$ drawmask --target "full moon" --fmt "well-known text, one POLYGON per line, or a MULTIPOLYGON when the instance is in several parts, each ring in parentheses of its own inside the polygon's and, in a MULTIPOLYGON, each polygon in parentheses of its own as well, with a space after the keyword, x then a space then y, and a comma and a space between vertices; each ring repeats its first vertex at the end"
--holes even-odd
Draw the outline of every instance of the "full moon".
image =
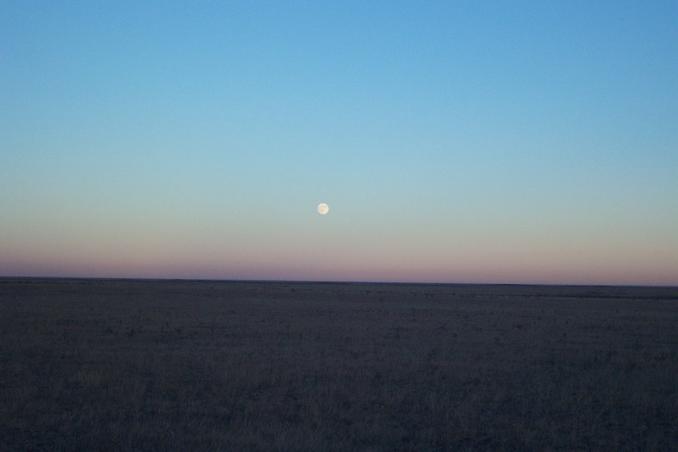
POLYGON ((329 212, 329 208, 328 204, 324 203, 320 203, 317 207, 317 212, 321 215, 325 215, 329 212))

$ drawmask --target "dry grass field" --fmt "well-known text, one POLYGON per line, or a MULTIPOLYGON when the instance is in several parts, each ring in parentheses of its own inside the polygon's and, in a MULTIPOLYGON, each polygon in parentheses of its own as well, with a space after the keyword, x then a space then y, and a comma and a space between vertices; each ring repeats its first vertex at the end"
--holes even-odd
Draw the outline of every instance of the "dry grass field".
POLYGON ((0 279, 0 450, 574 450, 669 450, 678 448, 678 288, 660 288, 286 283, 100 280, 0 279))

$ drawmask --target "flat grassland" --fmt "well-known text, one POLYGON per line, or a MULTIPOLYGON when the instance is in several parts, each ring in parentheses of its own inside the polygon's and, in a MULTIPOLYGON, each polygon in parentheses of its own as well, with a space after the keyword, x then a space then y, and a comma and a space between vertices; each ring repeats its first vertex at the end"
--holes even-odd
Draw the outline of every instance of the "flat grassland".
POLYGON ((0 450, 570 450, 574 449, 667 450, 678 448, 678 288, 443 285, 33 279, 0 279, 0 450))

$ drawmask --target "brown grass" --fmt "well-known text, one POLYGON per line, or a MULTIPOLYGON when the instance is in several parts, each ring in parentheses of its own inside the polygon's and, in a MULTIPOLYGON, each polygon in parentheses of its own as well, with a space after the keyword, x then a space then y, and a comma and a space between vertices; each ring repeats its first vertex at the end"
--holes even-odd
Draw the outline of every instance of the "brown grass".
POLYGON ((3 279, 0 283, 0 444, 2 450, 566 450, 578 449, 669 450, 678 446, 678 289, 562 287, 125 281, 3 279))

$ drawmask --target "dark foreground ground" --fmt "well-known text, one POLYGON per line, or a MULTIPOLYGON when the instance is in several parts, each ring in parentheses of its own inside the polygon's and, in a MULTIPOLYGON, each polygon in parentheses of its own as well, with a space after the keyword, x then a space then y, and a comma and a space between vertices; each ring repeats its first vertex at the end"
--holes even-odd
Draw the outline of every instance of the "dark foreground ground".
POLYGON ((678 448, 678 289, 510 286, 261 283, 223 282, 0 279, 0 448, 6 450, 504 450, 547 449, 668 450, 678 448))

